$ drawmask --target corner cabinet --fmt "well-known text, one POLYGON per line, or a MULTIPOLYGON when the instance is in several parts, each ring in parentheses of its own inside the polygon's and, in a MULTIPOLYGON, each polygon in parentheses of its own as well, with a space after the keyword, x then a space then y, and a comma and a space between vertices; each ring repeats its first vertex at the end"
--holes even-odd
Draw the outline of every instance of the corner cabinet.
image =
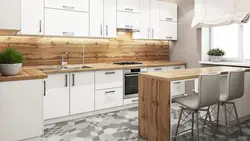
POLYGON ((39 35, 43 35, 44 33, 44 0, 21 0, 21 34, 39 35))
POLYGON ((50 74, 45 82, 45 85, 46 91, 44 94, 44 120, 49 119, 67 116, 69 115, 69 74, 67 73, 60 73, 56 74, 50 74))
POLYGON ((90 36, 93 37, 94 37, 115 38, 116 36, 116 0, 91 0, 90 3, 90 36))
POLYGON ((61 10, 55 9, 45 8, 45 35, 52 35, 59 36, 57 35, 70 36, 89 36, 89 14, 85 12, 71 11, 65 10, 61 10))
POLYGON ((82 72, 70 73, 70 115, 83 113, 85 112, 94 111, 95 90, 94 89, 94 71, 89 71, 91 72, 82 72))

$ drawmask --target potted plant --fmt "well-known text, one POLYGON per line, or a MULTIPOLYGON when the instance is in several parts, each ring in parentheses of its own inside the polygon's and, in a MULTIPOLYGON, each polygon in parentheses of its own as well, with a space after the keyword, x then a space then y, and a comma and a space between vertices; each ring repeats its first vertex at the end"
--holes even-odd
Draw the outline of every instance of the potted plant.
POLYGON ((223 49, 216 48, 214 49, 212 49, 207 52, 207 53, 210 57, 210 61, 216 62, 220 62, 222 60, 222 56, 226 55, 225 54, 225 51, 221 50, 223 49))
POLYGON ((12 76, 17 74, 20 70, 22 66, 22 64, 23 58, 21 54, 14 49, 12 48, 8 48, 6 49, 2 52, 0 54, 0 73, 5 76, 12 76))

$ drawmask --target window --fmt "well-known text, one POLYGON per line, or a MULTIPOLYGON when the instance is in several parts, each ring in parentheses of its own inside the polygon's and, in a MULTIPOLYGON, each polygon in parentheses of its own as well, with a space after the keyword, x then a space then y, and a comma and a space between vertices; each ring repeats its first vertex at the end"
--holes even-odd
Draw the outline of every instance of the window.
POLYGON ((218 48, 223 49, 226 53, 226 54, 223 58, 224 60, 229 61, 235 61, 250 62, 250 22, 247 23, 242 25, 236 24, 225 26, 216 27, 210 28, 210 49, 213 48, 218 48))
POLYGON ((240 56, 239 53, 239 26, 235 24, 227 26, 215 27, 211 28, 211 48, 218 48, 223 49, 226 53, 227 54, 223 57, 226 59, 233 60, 238 60, 240 56))

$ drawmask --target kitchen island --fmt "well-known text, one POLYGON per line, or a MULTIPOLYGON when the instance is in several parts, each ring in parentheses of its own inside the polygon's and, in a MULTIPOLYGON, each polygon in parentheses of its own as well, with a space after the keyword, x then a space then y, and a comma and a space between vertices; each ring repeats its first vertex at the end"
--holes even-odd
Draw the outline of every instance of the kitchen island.
MULTIPOLYGON (((144 73, 139 75, 139 131, 139 135, 143 138, 147 139, 147 141, 170 141, 171 135, 171 112, 170 114, 171 108, 171 82, 183 80, 193 80, 198 78, 200 74, 205 73, 210 73, 219 72, 224 75, 231 71, 237 70, 243 68, 233 67, 210 67, 206 68, 199 68, 191 69, 160 72, 144 73)), ((249 68, 244 68, 248 73, 250 70, 249 68)))

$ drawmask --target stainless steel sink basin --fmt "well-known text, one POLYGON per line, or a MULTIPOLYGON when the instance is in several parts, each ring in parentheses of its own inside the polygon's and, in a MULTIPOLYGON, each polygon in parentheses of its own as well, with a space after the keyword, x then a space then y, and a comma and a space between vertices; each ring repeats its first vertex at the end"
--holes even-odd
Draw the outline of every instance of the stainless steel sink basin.
POLYGON ((65 66, 67 67, 63 67, 63 69, 81 69, 90 68, 92 67, 84 66, 65 66))

